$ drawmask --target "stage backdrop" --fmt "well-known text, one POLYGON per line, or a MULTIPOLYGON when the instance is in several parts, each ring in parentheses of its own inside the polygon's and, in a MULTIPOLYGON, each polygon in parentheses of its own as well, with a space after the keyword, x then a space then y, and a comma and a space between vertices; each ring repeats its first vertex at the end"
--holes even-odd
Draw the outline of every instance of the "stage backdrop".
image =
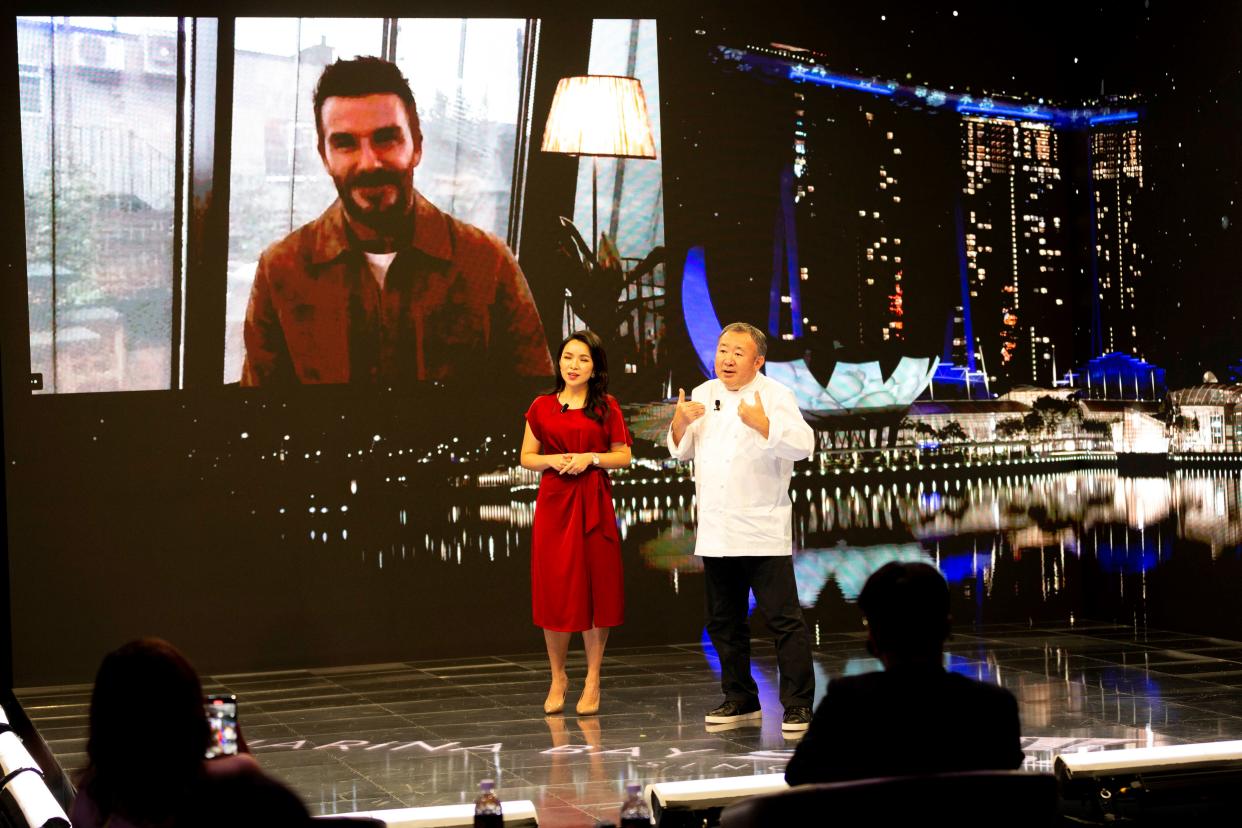
MULTIPOLYGON (((961 49, 921 47, 913 70, 885 29, 859 14, 825 30, 772 21, 577 19, 17 18, 19 98, 6 104, 21 125, 22 209, 7 219, 26 244, 4 289, 5 448, 15 681, 22 686, 89 680, 104 652, 137 635, 161 635, 184 647, 203 671, 222 672, 540 651, 543 641, 529 614, 529 540, 538 478, 517 466, 525 409, 553 378, 497 370, 513 353, 457 361, 453 374, 422 381, 241 387, 245 321, 260 253, 328 208, 337 194, 319 156, 311 93, 324 65, 369 54, 391 58, 412 82, 425 142, 413 183, 431 203, 507 245, 521 265, 526 317, 550 355, 567 332, 589 326, 606 341, 614 391, 635 437, 635 466, 613 475, 626 575, 627 617, 615 645, 702 640, 701 568, 694 556, 694 491, 689 468, 671 463, 662 444, 676 394, 707 379, 719 325, 741 319, 769 332, 768 374, 793 387, 820 436, 817 458, 798 466, 792 490, 800 597, 813 632, 861 629, 852 603, 866 575, 889 559, 931 560, 950 578, 961 623, 1095 616, 1208 627, 1219 622, 1173 597, 1229 588, 1242 524, 1239 481, 1162 478, 1145 485, 1108 466, 1071 473, 1051 449, 1111 453, 1122 406, 1133 405, 1166 440, 1226 439, 1227 423, 1169 409, 1166 392, 1198 385, 1208 368, 1225 380, 1239 355, 1223 327, 1237 310, 1237 291, 1199 290, 1236 252, 1231 186, 1238 163, 1215 126, 1196 120, 1197 164, 1177 134, 1208 97, 1238 101, 1236 74, 1213 64, 1202 87, 1170 89, 1158 71, 1133 68, 1109 97, 1081 78, 1041 80, 1012 48, 990 61, 965 61, 961 49), (556 80, 585 72, 638 77, 644 86, 657 158, 599 160, 593 195, 591 161, 539 152, 556 80), (958 461, 1008 462, 1015 457, 1054 465, 964 473, 958 461)), ((976 43, 989 28, 966 20, 953 43, 976 43)), ((1158 51, 1170 71, 1194 62, 1158 51)), ((1215 43, 1206 23, 1185 41, 1215 43)))

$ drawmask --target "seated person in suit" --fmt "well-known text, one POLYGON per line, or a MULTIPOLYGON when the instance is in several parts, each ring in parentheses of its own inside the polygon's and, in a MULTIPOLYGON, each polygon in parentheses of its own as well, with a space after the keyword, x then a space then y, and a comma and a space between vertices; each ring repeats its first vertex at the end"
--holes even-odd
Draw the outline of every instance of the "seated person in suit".
POLYGON ((945 670, 943 646, 950 630, 949 589, 938 570, 924 563, 890 562, 873 573, 858 598, 868 630, 867 650, 884 664, 884 671, 833 679, 786 771, 786 781, 792 785, 877 777, 977 770, 1017 769, 1023 762, 1017 704, 1012 694, 997 685, 979 682, 945 670))

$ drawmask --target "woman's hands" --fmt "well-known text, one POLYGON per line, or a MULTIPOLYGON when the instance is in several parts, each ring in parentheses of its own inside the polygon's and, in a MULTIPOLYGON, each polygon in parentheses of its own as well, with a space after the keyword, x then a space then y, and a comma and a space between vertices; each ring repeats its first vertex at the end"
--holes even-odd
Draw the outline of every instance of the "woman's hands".
POLYGON ((549 468, 563 475, 578 475, 592 466, 593 455, 589 453, 567 454, 551 455, 547 456, 549 468))

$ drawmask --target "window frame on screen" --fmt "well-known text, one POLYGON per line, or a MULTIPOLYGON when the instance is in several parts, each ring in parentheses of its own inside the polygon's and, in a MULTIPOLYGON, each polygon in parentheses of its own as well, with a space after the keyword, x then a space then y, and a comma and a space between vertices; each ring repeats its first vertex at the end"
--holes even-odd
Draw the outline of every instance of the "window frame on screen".
MULTIPOLYGON (((236 17, 181 17, 177 19, 176 102, 172 256, 168 387, 145 393, 224 387, 228 263, 236 17)), ((516 255, 520 250, 532 182, 543 178, 531 174, 532 159, 530 149, 536 104, 541 88, 551 89, 559 76, 547 78, 567 62, 585 71, 590 45, 591 17, 576 22, 588 37, 574 49, 551 49, 555 40, 539 36, 550 21, 514 15, 525 22, 510 193, 506 240, 516 255)), ((6 388, 28 398, 141 393, 136 390, 67 392, 56 391, 55 368, 42 389, 33 386, 25 245, 14 259, 22 278, 13 280, 5 300, 10 307, 5 346, 6 388)), ((391 60, 396 53, 399 17, 383 17, 380 56, 391 60)), ((21 131, 13 130, 15 168, 21 170, 21 131)), ((16 64, 18 20, 12 17, 10 51, 16 64)), ((43 86, 54 82, 55 66, 40 76, 43 86)), ((23 192, 21 176, 17 176, 10 201, 23 192)), ((20 95, 9 97, 14 115, 21 111, 20 95)), ((56 361, 56 323, 53 319, 52 360, 56 361)), ((19 229, 21 212, 17 210, 12 229, 19 229)), ((10 78, 15 91, 21 86, 19 77, 10 78)), ((563 172, 554 168, 551 177, 563 177, 563 172)))

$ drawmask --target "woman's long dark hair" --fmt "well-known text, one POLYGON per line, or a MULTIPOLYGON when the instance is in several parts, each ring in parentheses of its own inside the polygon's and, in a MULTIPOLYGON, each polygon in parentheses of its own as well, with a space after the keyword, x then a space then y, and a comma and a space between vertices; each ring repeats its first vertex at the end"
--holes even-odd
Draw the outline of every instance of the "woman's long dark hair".
POLYGON ((554 394, 559 395, 565 388, 565 382, 559 367, 560 358, 569 342, 574 341, 580 342, 588 347, 593 366, 592 375, 587 384, 587 398, 583 412, 591 419, 602 423, 607 412, 608 366, 606 354, 599 336, 587 329, 572 333, 563 340, 556 353, 557 357, 554 394))
POLYGON ((210 735, 200 677, 186 658, 170 642, 148 637, 127 644, 105 656, 97 673, 90 704, 87 749, 89 764, 81 780, 105 820, 115 812, 134 822, 159 822, 171 815, 202 772, 210 735))

